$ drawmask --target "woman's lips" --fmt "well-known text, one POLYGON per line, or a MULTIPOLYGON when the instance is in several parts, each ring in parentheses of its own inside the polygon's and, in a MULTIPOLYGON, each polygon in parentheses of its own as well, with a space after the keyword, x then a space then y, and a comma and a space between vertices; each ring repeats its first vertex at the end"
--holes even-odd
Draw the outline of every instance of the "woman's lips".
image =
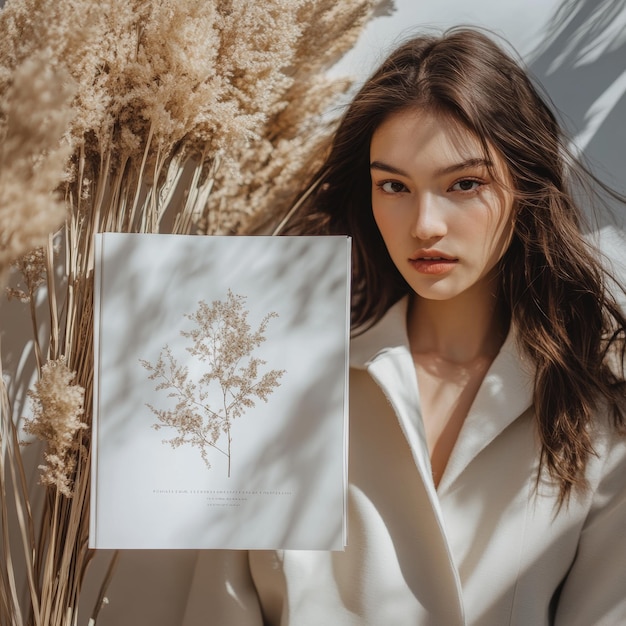
POLYGON ((458 259, 437 255, 431 255, 417 256, 409 259, 409 262, 414 269, 422 274, 437 275, 443 274, 452 270, 458 261, 458 259))

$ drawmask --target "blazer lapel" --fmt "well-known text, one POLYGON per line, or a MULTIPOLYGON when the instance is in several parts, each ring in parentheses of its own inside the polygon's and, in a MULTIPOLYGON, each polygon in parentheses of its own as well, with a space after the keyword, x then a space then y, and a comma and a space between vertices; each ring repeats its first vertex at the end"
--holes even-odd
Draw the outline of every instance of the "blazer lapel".
POLYGON ((411 371, 413 367, 413 363, 410 353, 402 348, 397 348, 377 357, 367 368, 369 373, 381 388, 393 408, 405 437, 411 449, 415 463, 426 486, 433 506, 438 508, 438 498, 435 492, 429 456, 419 402, 417 386, 415 376, 411 371))
POLYGON ((465 624, 460 578, 446 536, 440 503, 432 477, 432 472, 421 413, 416 375, 406 333, 406 311, 407 303, 406 298, 394 306, 377 325, 353 341, 351 349, 351 366, 360 369, 366 369, 372 378, 380 387, 394 411, 401 429, 408 443, 430 507, 425 506, 421 515, 432 515, 440 536, 431 536, 429 541, 438 543, 441 556, 439 574, 442 584, 447 584, 450 593, 447 599, 449 615, 455 615, 455 624, 465 624), (443 567, 443 560, 447 556, 447 567, 443 567))
POLYGON ((366 369, 381 388, 395 412, 403 432, 411 448, 416 465, 428 489, 435 507, 437 503, 437 498, 432 479, 432 472, 420 408, 419 395, 416 376, 406 331, 406 316, 408 299, 404 298, 390 309, 378 324, 353 340, 351 346, 351 366, 360 369, 366 369))
POLYGON ((519 352, 516 345, 514 328, 511 330, 498 355, 494 360, 481 385, 462 427, 438 487, 438 492, 441 496, 449 488, 475 457, 505 429, 532 405, 534 368, 519 352))

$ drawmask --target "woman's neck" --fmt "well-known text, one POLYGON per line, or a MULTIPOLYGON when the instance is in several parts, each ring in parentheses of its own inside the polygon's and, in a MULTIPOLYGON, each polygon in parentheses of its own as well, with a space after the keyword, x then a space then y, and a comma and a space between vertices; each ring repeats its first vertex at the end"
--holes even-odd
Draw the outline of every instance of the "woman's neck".
POLYGON ((499 351, 506 337, 510 321, 507 315, 503 314, 502 307, 495 295, 468 292, 460 295, 452 301, 425 300, 416 295, 412 296, 407 317, 407 326, 412 354, 429 354, 457 365, 470 365, 476 361, 493 360, 499 351))

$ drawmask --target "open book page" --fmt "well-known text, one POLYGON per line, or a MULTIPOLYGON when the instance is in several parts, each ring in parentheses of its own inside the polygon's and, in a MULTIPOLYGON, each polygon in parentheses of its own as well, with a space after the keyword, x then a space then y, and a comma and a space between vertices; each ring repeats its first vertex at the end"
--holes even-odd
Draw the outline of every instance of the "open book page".
POLYGON ((215 237, 108 233, 96 235, 94 434, 93 444, 90 546, 97 548, 152 548, 312 549, 339 550, 344 549, 347 470, 347 365, 348 361, 350 241, 347 237, 215 237))

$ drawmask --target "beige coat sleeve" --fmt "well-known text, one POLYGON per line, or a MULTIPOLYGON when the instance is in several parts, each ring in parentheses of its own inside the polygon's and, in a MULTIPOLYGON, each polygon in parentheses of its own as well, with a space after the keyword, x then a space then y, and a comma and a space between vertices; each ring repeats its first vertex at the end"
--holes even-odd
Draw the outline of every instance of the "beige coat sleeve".
POLYGON ((595 491, 594 500, 580 537, 576 558, 564 583, 556 612, 555 626, 614 626, 626 623, 626 441, 622 437, 607 452, 602 477, 595 491))

